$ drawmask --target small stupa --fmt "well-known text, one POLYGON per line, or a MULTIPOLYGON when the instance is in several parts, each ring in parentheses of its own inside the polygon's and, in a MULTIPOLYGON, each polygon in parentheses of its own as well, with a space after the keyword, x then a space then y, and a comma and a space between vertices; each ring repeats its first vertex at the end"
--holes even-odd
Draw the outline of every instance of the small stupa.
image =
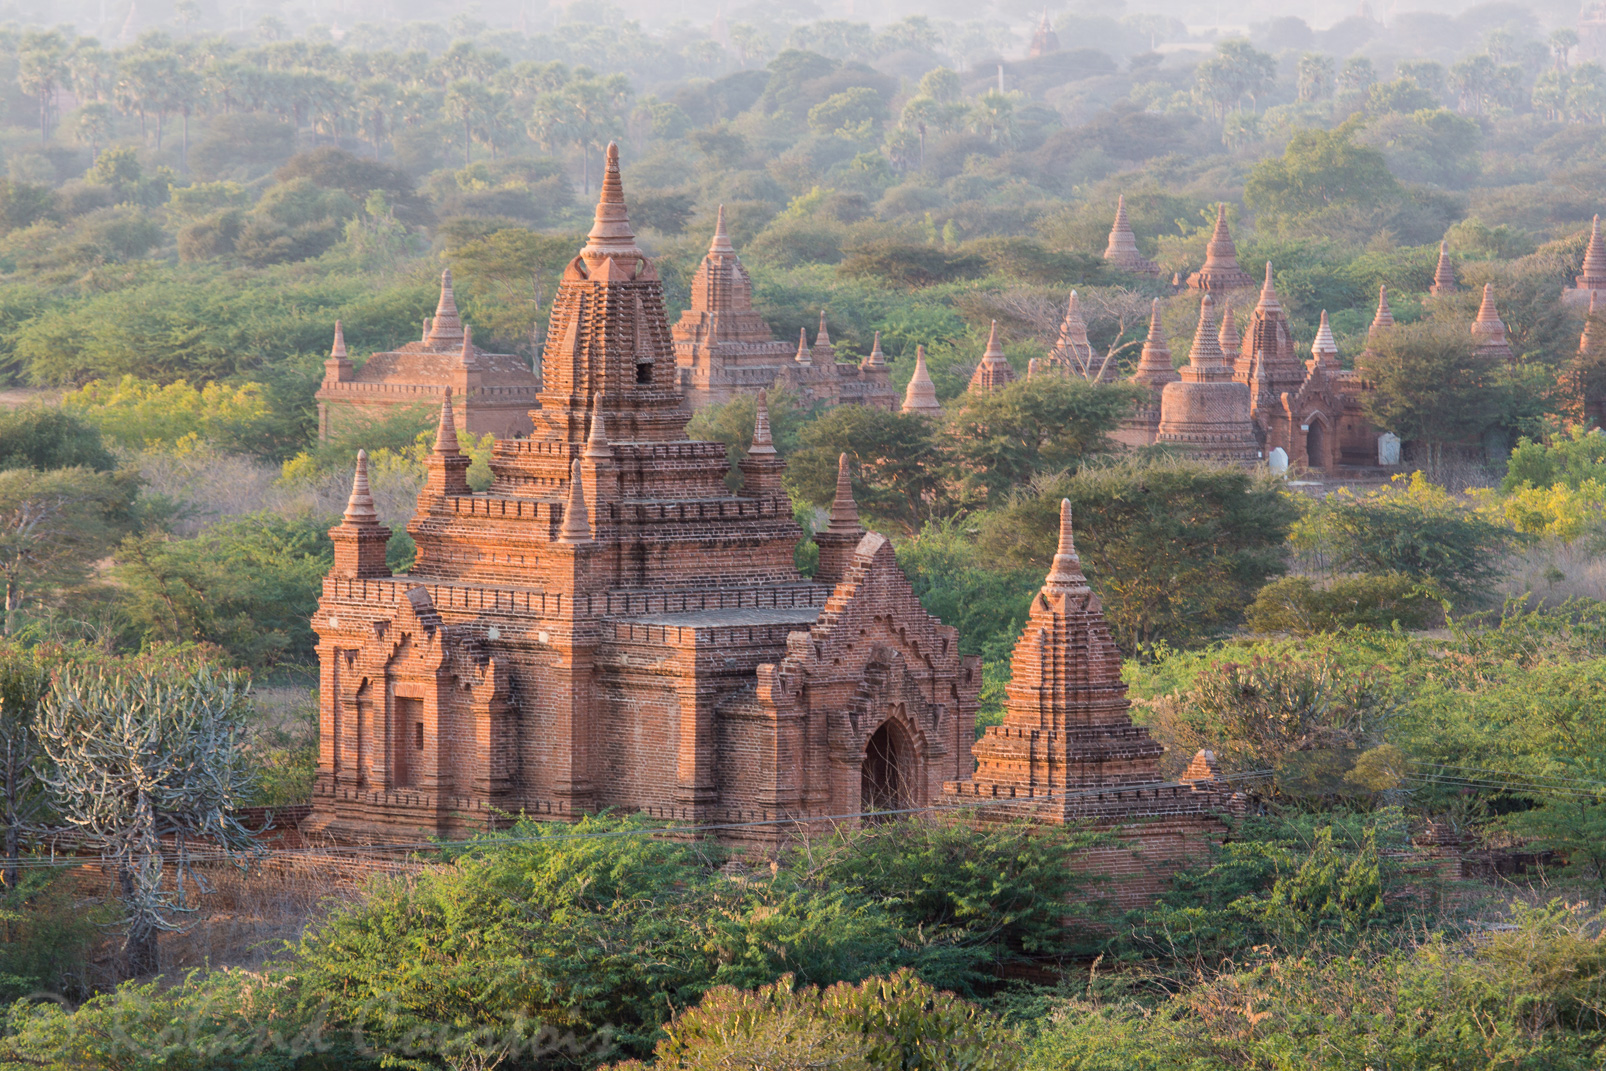
POLYGON ((1139 250, 1124 205, 1124 195, 1119 195, 1115 217, 1104 254, 1105 261, 1114 268, 1134 274, 1155 278, 1160 276, 1159 266, 1153 261, 1143 256, 1139 250))
POLYGON ((1478 357, 1488 360, 1515 360, 1515 355, 1509 343, 1506 328, 1497 311, 1492 294, 1492 284, 1485 284, 1479 311, 1471 327, 1471 332, 1475 341, 1475 350, 1478 357))
POLYGON ((1432 284, 1429 289, 1430 295, 1439 296, 1454 293, 1459 290, 1456 280, 1453 266, 1449 257, 1447 241, 1441 241, 1439 255, 1432 284))
POLYGON ((1252 286, 1255 280, 1239 266, 1236 248, 1228 227, 1224 203, 1220 203, 1214 231, 1207 245, 1205 262, 1199 271, 1189 276, 1188 286, 1214 294, 1252 286))
POLYGON ((968 389, 983 393, 988 393, 1002 389, 1015 379, 1014 371, 1004 354, 999 340, 997 320, 991 322, 989 339, 982 359, 969 381, 968 389))
POLYGON ((900 410, 905 413, 922 413, 930 415, 940 414, 942 409, 927 367, 924 347, 917 345, 915 368, 906 390, 900 410))
POLYGON ((1179 380, 1163 328, 1159 299, 1153 299, 1151 305, 1151 320, 1139 361, 1130 378, 1133 383, 1147 388, 1147 396, 1135 406, 1132 414, 1123 421, 1113 436, 1118 441, 1130 446, 1147 446, 1155 441, 1161 413, 1162 394, 1166 385, 1179 380))
POLYGON ((1575 287, 1565 295, 1570 302, 1578 304, 1593 300, 1595 294, 1606 291, 1606 242, 1601 233, 1600 218, 1597 214, 1592 221, 1591 231, 1580 271, 1575 280, 1575 287))

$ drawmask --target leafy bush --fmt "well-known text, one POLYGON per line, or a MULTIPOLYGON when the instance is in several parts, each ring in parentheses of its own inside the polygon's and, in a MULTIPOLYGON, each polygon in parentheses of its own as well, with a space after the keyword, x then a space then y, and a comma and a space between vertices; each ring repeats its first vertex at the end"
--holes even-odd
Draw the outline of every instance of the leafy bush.
POLYGON ((101 433, 93 423, 69 409, 41 406, 26 406, 0 412, 0 469, 29 468, 44 470, 81 466, 99 472, 108 472, 115 467, 115 460, 103 445, 101 433))
POLYGON ((1264 586, 1244 613, 1247 628, 1260 633, 1286 632, 1302 636, 1357 627, 1388 628, 1397 623, 1407 629, 1424 629, 1440 616, 1440 606, 1429 589, 1413 578, 1396 575, 1344 577, 1320 587, 1307 577, 1284 577, 1264 586))

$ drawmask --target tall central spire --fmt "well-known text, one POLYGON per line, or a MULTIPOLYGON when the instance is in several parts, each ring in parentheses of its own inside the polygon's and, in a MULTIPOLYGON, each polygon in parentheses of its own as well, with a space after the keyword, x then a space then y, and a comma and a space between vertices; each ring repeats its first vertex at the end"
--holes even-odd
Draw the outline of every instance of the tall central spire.
POLYGON ((460 346, 464 337, 464 330, 455 301, 452 274, 449 267, 442 271, 440 295, 436 312, 424 341, 433 349, 443 349, 460 346))
POLYGON ((608 256, 639 257, 645 256, 636 243, 634 233, 630 226, 620 170, 617 143, 610 142, 607 147, 605 172, 592 227, 588 234, 588 241, 580 254, 588 258, 608 256))

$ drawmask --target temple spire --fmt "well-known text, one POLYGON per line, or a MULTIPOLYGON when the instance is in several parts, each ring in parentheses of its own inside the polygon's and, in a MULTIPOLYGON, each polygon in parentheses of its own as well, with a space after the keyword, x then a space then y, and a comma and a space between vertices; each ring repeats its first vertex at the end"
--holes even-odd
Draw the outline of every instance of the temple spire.
POLYGON ((708 251, 710 256, 721 255, 734 255, 735 251, 727 233, 725 221, 724 207, 722 203, 718 207, 714 234, 708 251))
POLYGON ((1218 342, 1224 356, 1236 353, 1241 345, 1241 338, 1236 326, 1231 300, 1224 301, 1224 309, 1220 329, 1218 335, 1218 342))
POLYGON ((1600 217, 1597 213, 1593 219, 1590 236, 1579 274, 1576 280, 1576 288, 1594 291, 1606 289, 1606 240, 1603 240, 1600 224, 1600 217))
POLYGON ((1336 366, 1338 358, 1338 350, 1335 339, 1330 327, 1327 310, 1321 310, 1319 327, 1312 345, 1312 356, 1314 360, 1326 364, 1331 364, 1336 366))
POLYGON ((334 359, 344 360, 348 358, 348 354, 343 332, 342 321, 337 319, 334 328, 334 336, 330 356, 334 359))
POLYGON ((443 349, 460 342, 464 337, 464 330, 455 301, 451 271, 449 267, 442 271, 440 295, 436 312, 429 324, 425 340, 432 348, 443 349))
POLYGON ((988 342, 982 359, 978 364, 969 383, 969 389, 985 392, 999 391, 1015 379, 1014 370, 1005 357, 1000 341, 997 320, 992 320, 988 342))
POLYGON ((830 519, 827 530, 832 533, 846 533, 857 532, 860 528, 857 506, 853 494, 851 480, 851 469, 848 456, 846 452, 839 454, 839 464, 835 494, 829 515, 830 519))
POLYGON ((887 365, 881 346, 881 338, 880 331, 875 331, 873 340, 872 349, 863 362, 864 368, 883 368, 887 365))
POLYGON ((1516 357, 1510 346, 1505 325, 1499 316, 1495 304, 1491 284, 1485 283, 1479 312, 1470 329, 1475 341, 1477 355, 1483 358, 1493 360, 1501 359, 1512 360, 1516 357))
POLYGON ((1159 277, 1158 265, 1143 256, 1139 250, 1124 205, 1124 195, 1118 195, 1117 209, 1104 254, 1105 262, 1121 270, 1153 277, 1159 277))
POLYGON ((915 368, 907 387, 901 409, 906 413, 915 412, 938 413, 942 411, 927 366, 923 345, 917 345, 915 368))
POLYGON ((1371 332, 1394 326, 1395 322, 1391 308, 1388 302, 1386 284, 1379 286, 1379 295, 1377 309, 1371 325, 1371 332))
POLYGON ((1060 504, 1058 546, 1043 588, 1044 593, 1082 594, 1090 591, 1075 547, 1072 519, 1072 507, 1069 499, 1063 499, 1060 504))
POLYGON ((1200 270, 1189 277, 1188 286, 1213 293, 1252 286, 1254 281, 1238 264, 1236 247, 1229 230, 1225 210, 1225 203, 1218 204, 1218 212, 1214 230, 1206 248, 1206 259, 1200 270))
POLYGON ((560 543, 578 543, 590 541, 592 535, 583 485, 581 461, 576 459, 571 466, 569 490, 559 537, 560 543))
POLYGON ((812 364, 812 356, 806 336, 806 328, 800 328, 798 348, 794 359, 797 364, 806 365, 812 364))
POLYGON ((359 450, 357 455, 353 483, 344 514, 344 520, 348 525, 359 526, 377 525, 378 519, 369 484, 367 466, 368 460, 366 450, 359 450))
POLYGON ((606 150, 604 175, 592 227, 589 232, 587 244, 581 251, 581 256, 589 258, 608 256, 631 257, 645 257, 635 242, 635 236, 628 219, 628 211, 624 198, 617 143, 610 142, 606 150))
POLYGON ((1225 372, 1225 365, 1214 318, 1213 299, 1207 292, 1201 300, 1200 315, 1195 337, 1189 354, 1189 368, 1197 372, 1206 373, 1225 372))
POLYGON ((815 343, 816 347, 831 345, 831 340, 828 332, 826 311, 823 307, 820 312, 819 326, 815 343))
POLYGON ((1281 308, 1280 301, 1275 290, 1273 275, 1273 267, 1271 262, 1267 261, 1265 267, 1265 275, 1259 298, 1258 308, 1266 310, 1281 308))

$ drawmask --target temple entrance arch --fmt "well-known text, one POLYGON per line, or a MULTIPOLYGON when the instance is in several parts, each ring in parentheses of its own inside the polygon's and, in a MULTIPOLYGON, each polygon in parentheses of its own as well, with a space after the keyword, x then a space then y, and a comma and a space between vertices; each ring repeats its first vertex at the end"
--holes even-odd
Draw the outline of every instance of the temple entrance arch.
MULTIPOLYGON (((913 800, 915 748, 907 730, 895 720, 887 720, 875 731, 867 742, 861 770, 861 810, 868 812, 902 810, 912 806, 913 800)), ((886 820, 873 818, 868 821, 886 820)))
POLYGON ((1330 467, 1328 452, 1328 429, 1325 421, 1319 418, 1311 418, 1306 435, 1306 457, 1308 468, 1325 470, 1330 467))

